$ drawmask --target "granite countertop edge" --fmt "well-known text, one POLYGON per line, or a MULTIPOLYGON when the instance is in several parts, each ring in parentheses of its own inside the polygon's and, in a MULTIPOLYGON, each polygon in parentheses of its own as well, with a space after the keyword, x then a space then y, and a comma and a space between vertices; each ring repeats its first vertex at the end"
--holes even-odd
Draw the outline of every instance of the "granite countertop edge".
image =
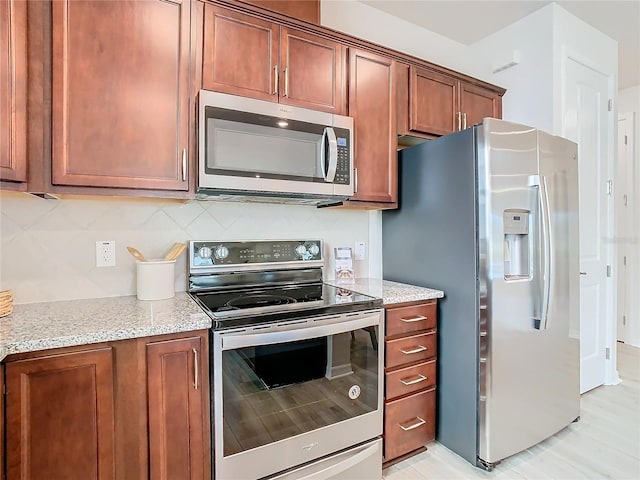
MULTIPOLYGON (((151 336, 201 330, 211 328, 211 319, 186 292, 177 292, 174 298, 160 301, 140 301, 134 296, 112 297, 15 305, 13 314, 0 319, 0 361, 12 354, 33 352, 63 347, 86 345, 151 336)), ((440 298, 444 297, 444 291, 375 278, 358 278, 352 283, 346 284, 328 280, 327 283, 383 299, 383 306, 440 298)))
POLYGON ((212 325, 211 318, 184 292, 177 292, 173 299, 154 301, 139 301, 135 296, 115 297, 49 302, 15 305, 13 313, 6 317, 0 318, 0 361, 4 360, 6 356, 19 353, 26 353, 64 347, 88 345, 106 342, 209 329, 212 325))
POLYGON ((440 290, 381 279, 369 278, 357 278, 351 283, 344 283, 333 280, 328 280, 327 283, 355 291, 361 293, 383 299, 383 305, 385 306, 418 301, 442 298, 446 295, 440 290))

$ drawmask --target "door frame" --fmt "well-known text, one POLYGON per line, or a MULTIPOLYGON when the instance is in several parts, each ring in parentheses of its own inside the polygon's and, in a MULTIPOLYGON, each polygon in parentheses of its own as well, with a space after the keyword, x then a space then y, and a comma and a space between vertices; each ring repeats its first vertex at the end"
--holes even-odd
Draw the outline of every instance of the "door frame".
MULTIPOLYGON (((560 59, 560 93, 562 109, 560 123, 561 135, 566 136, 563 127, 566 110, 565 108, 569 85, 567 83, 567 61, 573 61, 593 70, 607 78, 607 96, 612 102, 612 106, 607 115, 607 177, 601 181, 613 180, 615 172, 615 162, 617 151, 617 72, 609 72, 598 62, 578 52, 563 44, 561 50, 560 59)), ((616 321, 617 299, 615 270, 605 283, 605 294, 602 300, 606 302, 605 335, 605 348, 608 348, 609 355, 605 362, 605 385, 613 385, 620 382, 617 369, 616 332, 617 325, 616 321)), ((614 209, 613 195, 608 195, 607 202, 606 239, 613 239, 615 234, 614 209)), ((607 259, 606 263, 614 269, 617 249, 614 241, 608 241, 605 254, 607 259)))
MULTIPOLYGON (((623 159, 622 152, 618 151, 616 159, 616 177, 613 185, 620 185, 626 181, 626 188, 624 192, 619 190, 620 194, 616 193, 616 204, 623 208, 623 194, 628 194, 626 211, 616 211, 616 238, 620 240, 615 243, 619 246, 617 264, 621 266, 623 254, 627 256, 626 270, 621 268, 616 276, 618 295, 621 288, 627 288, 626 326, 623 339, 616 333, 616 339, 634 346, 640 346, 640 339, 636 334, 638 322, 638 301, 631 294, 635 285, 640 279, 640 273, 638 269, 638 260, 637 247, 633 248, 638 242, 636 235, 638 230, 637 215, 638 184, 637 179, 640 166, 635 163, 636 152, 635 143, 636 137, 637 121, 635 112, 618 113, 618 122, 626 121, 627 148, 628 156, 623 159), (622 162, 626 162, 624 175, 619 167, 622 162)), ((616 141, 620 142, 623 132, 618 129, 616 141)), ((620 319, 619 314, 616 318, 616 329, 620 319)))

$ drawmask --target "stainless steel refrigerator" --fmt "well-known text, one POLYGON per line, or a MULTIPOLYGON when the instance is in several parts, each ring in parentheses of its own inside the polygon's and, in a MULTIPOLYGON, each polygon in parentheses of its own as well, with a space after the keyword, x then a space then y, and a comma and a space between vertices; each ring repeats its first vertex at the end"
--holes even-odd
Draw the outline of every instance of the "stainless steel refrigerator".
POLYGON ((489 470, 501 460, 542 441, 579 418, 579 286, 578 169, 576 144, 527 126, 489 118, 479 125, 400 152, 399 210, 382 212, 383 278, 443 290, 446 296, 439 302, 437 413, 436 440, 474 464, 489 470))

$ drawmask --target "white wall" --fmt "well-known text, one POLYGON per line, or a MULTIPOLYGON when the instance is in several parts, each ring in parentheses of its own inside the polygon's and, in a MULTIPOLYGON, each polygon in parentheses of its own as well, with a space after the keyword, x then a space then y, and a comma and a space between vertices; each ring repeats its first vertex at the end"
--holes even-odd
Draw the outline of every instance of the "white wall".
POLYGON ((551 5, 534 12, 526 17, 479 41, 469 47, 472 56, 485 58, 491 70, 484 73, 490 82, 504 87, 508 90, 503 98, 503 119, 534 126, 550 133, 553 129, 553 64, 551 60, 553 52, 553 11, 551 5), (514 50, 520 54, 519 64, 493 74, 492 71, 494 66, 504 65, 504 59, 512 58, 514 50))
MULTIPOLYGON (((25 194, 0 192, 0 290, 11 289, 16 303, 104 297, 135 294, 135 263, 124 247, 131 245, 141 250, 148 258, 161 258, 173 243, 191 240, 219 240, 322 238, 325 242, 325 277, 333 278, 333 247, 353 246, 356 241, 367 241, 367 260, 353 263, 357 276, 380 275, 381 256, 378 219, 368 211, 325 209, 303 206, 266 204, 159 200, 104 197, 72 197, 59 200, 45 200, 25 194), (116 267, 95 268, 95 241, 116 240, 116 267), (371 241, 370 230, 374 233, 371 241)), ((182 254, 176 265, 176 290, 183 291, 186 287, 186 255, 182 254)))
MULTIPOLYGON (((632 285, 631 292, 640 292, 640 176, 640 85, 618 91, 618 113, 623 114, 635 114, 635 131, 632 143, 634 148, 633 155, 633 162, 634 170, 632 191, 636 193, 633 197, 635 201, 633 207, 635 212, 631 235, 629 235, 632 249, 631 256, 634 260, 627 266, 631 268, 632 285)), ((627 341, 633 345, 640 346, 640 295, 631 296, 632 303, 630 307, 631 323, 629 327, 629 335, 627 341)))
POLYGON ((471 56, 467 46, 436 33, 388 14, 356 0, 321 0, 321 25, 325 26, 383 46, 408 54, 463 73, 468 73, 479 78, 488 70, 484 64, 484 59, 471 56), (476 75, 470 72, 478 72, 476 75))

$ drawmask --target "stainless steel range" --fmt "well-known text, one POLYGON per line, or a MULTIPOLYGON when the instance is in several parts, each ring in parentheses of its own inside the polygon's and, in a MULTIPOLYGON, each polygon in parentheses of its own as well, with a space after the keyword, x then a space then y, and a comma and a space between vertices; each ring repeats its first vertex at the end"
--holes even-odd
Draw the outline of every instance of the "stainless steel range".
POLYGON ((213 319, 212 338, 211 387, 214 457, 214 479, 281 479, 337 480, 381 478, 381 455, 383 376, 382 352, 383 326, 382 300, 323 283, 322 242, 318 240, 237 242, 191 241, 189 251, 189 293, 213 319))

